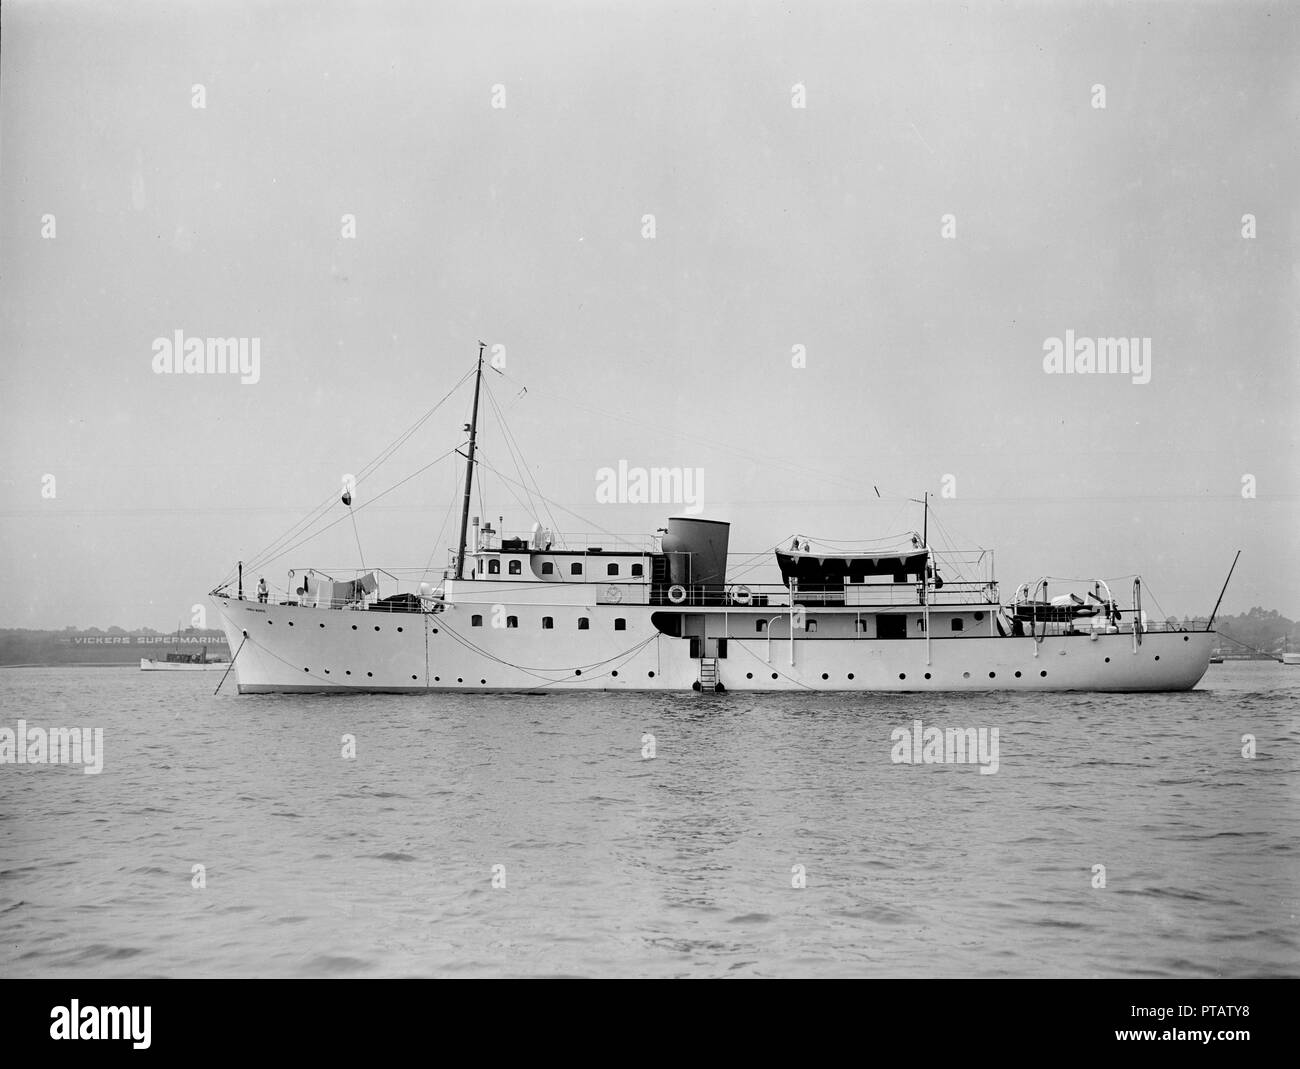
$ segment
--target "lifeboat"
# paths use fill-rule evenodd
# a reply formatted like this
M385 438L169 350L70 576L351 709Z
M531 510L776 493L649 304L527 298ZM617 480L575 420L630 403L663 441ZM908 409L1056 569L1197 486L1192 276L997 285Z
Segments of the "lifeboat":
M864 554L860 553L841 554L791 548L787 550L777 550L776 555L783 581L787 586L793 578L802 588L815 584L842 584L846 581L856 583L864 582L867 577L891 576L896 583L917 582L924 575L929 553L925 548L899 553Z

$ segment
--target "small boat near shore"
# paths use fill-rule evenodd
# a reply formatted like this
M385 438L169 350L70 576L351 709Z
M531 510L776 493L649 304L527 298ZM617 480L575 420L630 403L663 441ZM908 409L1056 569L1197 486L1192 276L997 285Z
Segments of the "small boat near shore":
M222 659L208 659L205 646L199 653L167 653L163 659L151 658L141 658L140 667L141 671L207 671L227 669L230 662Z

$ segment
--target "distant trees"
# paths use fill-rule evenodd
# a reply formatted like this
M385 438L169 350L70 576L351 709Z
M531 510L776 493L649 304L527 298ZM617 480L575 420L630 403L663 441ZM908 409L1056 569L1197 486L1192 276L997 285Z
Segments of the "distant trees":
M1235 616L1221 616L1216 619L1215 627L1221 634L1249 647L1269 653L1280 653L1290 639L1293 643L1299 639L1295 622L1281 615L1275 610L1266 610L1256 605L1246 613ZM1232 648L1233 642L1225 642L1225 647Z

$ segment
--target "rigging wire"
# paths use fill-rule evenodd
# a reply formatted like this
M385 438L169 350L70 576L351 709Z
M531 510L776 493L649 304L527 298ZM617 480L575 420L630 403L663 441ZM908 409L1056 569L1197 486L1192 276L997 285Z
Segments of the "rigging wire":
M622 537L606 529L556 502L552 502L559 510L573 517L579 521L588 524L601 533L622 542ZM489 464L488 469L505 481L521 485Z
M497 423L509 457L515 467L516 473L522 482L525 476L521 466L520 459L513 446L504 419L504 415L490 387L486 391L489 403L497 417ZM529 516L536 516L536 509L532 499L532 492L525 485L524 492L529 502L525 505L516 494L515 498Z
M331 491L323 501L244 564L249 571L259 569L288 552L283 546L319 520L332 506L337 496L337 491ZM362 468L354 480L358 486L393 455L422 426L444 405L474 372L470 370L462 376L445 395ZM233 568L226 575L216 589L225 588L237 572Z
M506 490L524 512L530 515L532 514L530 507L523 501L510 485L506 485ZM478 452L480 457L486 457L486 451L480 446Z
M357 507L359 511L378 501L391 492L453 454L457 452L457 448L453 448L415 471L370 499L364 504ZM260 567L264 566L307 543L345 520L347 516L341 516L323 527L261 562Z
M732 444L717 441L697 435L679 434L680 438L708 446L716 451L771 468L775 467L806 476L811 475L850 487L856 492L862 492L863 488L861 484L838 475L791 462L787 457L771 457L738 448ZM607 418L629 423L653 430L662 431L662 424L614 414L608 411L581 404L567 395L554 393L541 388L535 388L535 392L552 398L558 402ZM524 385L502 370L501 376L518 386Z
M448 521L456 502L456 490L459 484L459 480L453 468L452 491L448 499L448 505L437 535L432 543L432 547L423 572L427 576L431 570L433 559L437 552Z
M531 479L535 494L542 503L549 521L553 540L565 545L559 525L549 507L549 501L526 464L521 465L523 450L519 446L511 428L505 419L504 415L489 386L488 393L498 414L498 425L502 431L502 435L513 458L517 453L516 469L522 479L526 478ZM531 502L532 496L525 486L525 491ZM530 511L536 521L541 517Z

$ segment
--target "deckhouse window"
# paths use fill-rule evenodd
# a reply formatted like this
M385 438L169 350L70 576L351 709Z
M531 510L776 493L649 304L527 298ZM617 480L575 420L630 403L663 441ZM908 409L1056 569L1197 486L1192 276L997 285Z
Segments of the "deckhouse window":
M500 574L500 561L497 559L493 559L488 562L488 574Z
M571 563L571 575L581 575L583 571L582 563L578 562Z
M541 624L541 628L545 630L554 628L554 622L553 617L547 616L542 618Z
M631 565L631 575L634 577L643 577L643 565L639 563L635 563Z
M471 627L481 627L483 622L483 617L479 614L474 614L471 618Z
M607 576L619 576L619 565L616 563L609 563L607 566Z
M518 620L517 616L508 616L506 619L506 628L518 628Z
M951 629L954 631L964 631L964 619L959 617L954 617L951 621Z
M756 632L761 633L766 632L768 621L763 619L759 619L755 621L755 628Z
M860 633L866 633L868 629L868 621L859 617L856 621L856 630Z
M626 631L626 618L615 618L614 623L614 630L619 631Z
M541 572L542 575L550 575L554 573L554 566L553 562L547 561L542 563Z
M810 633L812 632L816 632L818 628L818 622L814 619L807 619L805 623L805 630Z
M511 575L521 575L521 562L518 560L510 560L508 566L508 573Z
M587 630L590 626L590 619L585 617L579 617L577 623L578 630Z

